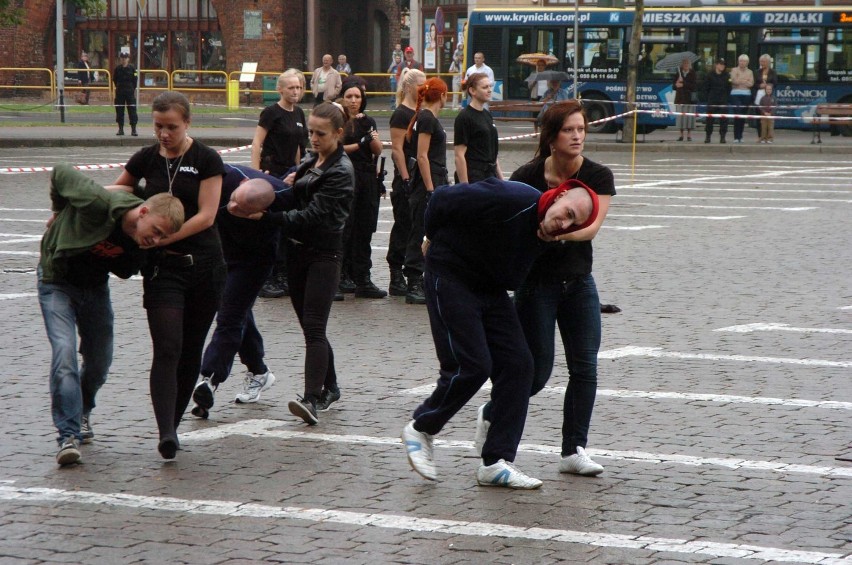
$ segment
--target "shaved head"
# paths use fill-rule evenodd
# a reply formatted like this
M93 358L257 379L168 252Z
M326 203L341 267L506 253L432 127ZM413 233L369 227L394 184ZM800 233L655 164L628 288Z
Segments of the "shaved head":
M236 188L231 195L228 205L228 209L231 213L240 212L236 215L245 216L263 212L274 202L275 198L273 186L265 179L256 178L245 181Z

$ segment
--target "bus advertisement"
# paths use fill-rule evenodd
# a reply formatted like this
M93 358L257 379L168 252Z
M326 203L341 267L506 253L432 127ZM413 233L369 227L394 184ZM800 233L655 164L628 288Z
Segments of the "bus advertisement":
M674 125L674 113L673 68L660 68L657 63L668 54L691 54L699 85L698 112L707 110L700 96L704 75L713 70L715 59L724 58L731 69L743 53L750 58L749 68L756 71L760 55L768 55L779 78L775 89L776 115L795 119L780 119L777 127L810 128L817 103L852 103L852 11L834 7L704 7L645 8L644 14L636 100L638 108L654 112L640 114L638 123L646 131ZM481 51L495 73L495 100L529 100L535 96L530 66L516 60L521 54L541 52L555 56L559 62L547 69L564 71L573 77L575 50L577 44L577 91L592 121L618 114L625 108L628 49L635 13L633 8L579 8L578 15L579 36L574 40L574 8L475 9L470 15L467 47L468 60ZM608 131L618 126L617 121L601 124L591 131ZM852 135L852 126L843 126L843 135ZM574 87L571 81L562 84L570 91Z

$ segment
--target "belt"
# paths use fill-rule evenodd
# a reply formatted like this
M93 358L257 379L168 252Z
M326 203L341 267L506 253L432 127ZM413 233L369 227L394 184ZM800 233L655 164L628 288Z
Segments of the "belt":
M192 266L196 263L192 254L179 255L164 253L160 256L159 263L161 265L166 265L182 267L187 267Z

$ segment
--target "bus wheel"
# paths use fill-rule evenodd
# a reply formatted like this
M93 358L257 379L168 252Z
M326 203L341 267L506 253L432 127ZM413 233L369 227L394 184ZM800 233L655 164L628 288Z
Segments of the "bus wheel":
M583 106L589 122L605 119L610 116L610 104L598 98L587 98L583 98ZM588 129L588 133L613 133L615 130L615 122L605 122L596 124L589 124Z

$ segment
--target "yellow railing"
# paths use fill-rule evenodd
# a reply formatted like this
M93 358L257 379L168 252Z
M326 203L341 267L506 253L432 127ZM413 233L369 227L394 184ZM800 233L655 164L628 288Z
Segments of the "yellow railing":
M0 67L0 73L5 71L22 72L26 72L30 73L37 72L45 72L48 76L49 85L19 85L15 84L11 85L0 84L0 89L18 89L41 90L48 90L51 96L55 98L55 77L53 71L47 68L30 68L8 67Z
M228 75L225 71L213 70L201 70L177 69L171 72L171 79L170 90L185 90L193 92L220 92L225 93ZM220 82L208 80L204 80L205 77L214 78L221 78Z
M140 91L159 90L172 90L172 75L167 71L160 69L145 69L139 71ZM158 84L157 78L162 74L165 86ZM155 75L153 76L146 76L148 75Z
M97 84L93 81L86 85L78 84L70 85L66 83L65 88L66 91L98 90L107 91L110 99L113 99L113 89L111 77L111 73L108 69L94 68L90 68L88 72L95 72L102 73L106 78L104 85L99 85L103 81L99 78ZM76 74L74 69L66 69L66 74ZM55 75L51 71L51 74L55 81Z

